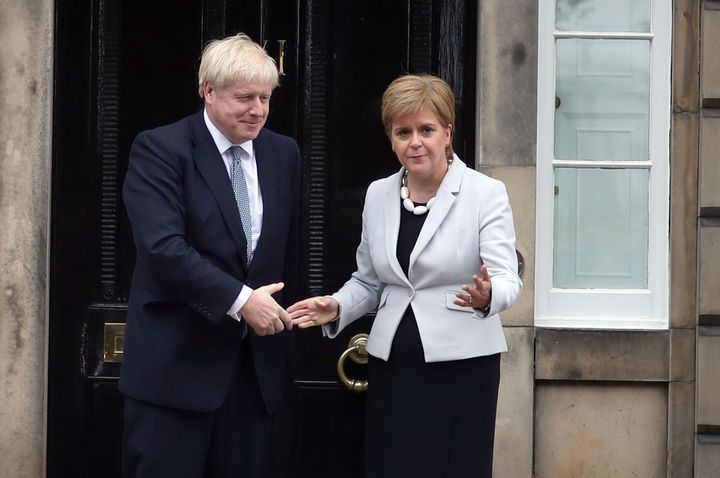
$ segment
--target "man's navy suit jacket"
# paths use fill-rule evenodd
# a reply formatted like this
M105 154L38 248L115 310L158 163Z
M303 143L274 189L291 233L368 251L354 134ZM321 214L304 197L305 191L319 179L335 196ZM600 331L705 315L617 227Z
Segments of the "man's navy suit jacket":
M199 411L214 411L220 406L226 394L241 346L241 324L226 314L244 285L254 288L276 282L285 282L285 289L274 297L283 308L296 298L300 167L300 156L295 140L264 129L253 142L263 203L262 232L250 265L246 266L245 238L229 175L200 112L175 123L140 133L132 145L128 170L123 189L123 197L132 226L137 255L129 302L123 363L121 368L120 391L133 398L168 407ZM242 346L251 345L256 372L266 407L272 414L280 404L287 375L290 335L288 331L260 338L251 331Z

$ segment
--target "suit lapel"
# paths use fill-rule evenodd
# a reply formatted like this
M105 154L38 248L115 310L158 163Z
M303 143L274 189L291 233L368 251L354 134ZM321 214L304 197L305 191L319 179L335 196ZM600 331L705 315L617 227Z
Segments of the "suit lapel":
M207 184L219 208L242 259L242 266L245 267L246 261L246 241L232 186L226 169L221 156L204 122L202 111L191 119L191 129L194 145L193 158L200 174Z
M399 190L401 177L403 170L402 168L399 173L395 174L392 178L386 191L383 198L384 224L386 255L391 268L395 274L405 282L409 284L409 280L404 273L397 259L397 251L396 251L399 232L400 218Z
M264 131L261 130L260 134L253 142L254 151L256 160L258 179L263 205L263 216L261 233L251 264L262 263L262 255L265 248L263 246L274 227L274 219L279 212L278 197L278 193L277 189L280 182L278 176L281 171L279 165L275 164L275 158L269 153L265 136Z
M409 271L411 270L418 257L430 241L453 207L461 182L466 166L455 155L453 163L440 186L437 193L435 201L431 208L425 221L409 259Z

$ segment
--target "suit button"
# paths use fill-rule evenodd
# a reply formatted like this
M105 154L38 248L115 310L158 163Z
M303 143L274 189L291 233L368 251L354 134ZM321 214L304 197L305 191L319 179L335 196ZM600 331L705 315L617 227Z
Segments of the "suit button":
M408 293L408 297L412 298L414 295L414 291L409 291Z

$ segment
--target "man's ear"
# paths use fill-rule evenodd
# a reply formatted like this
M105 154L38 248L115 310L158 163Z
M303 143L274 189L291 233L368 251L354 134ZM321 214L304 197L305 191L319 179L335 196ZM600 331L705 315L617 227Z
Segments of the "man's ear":
M212 85L207 81L206 81L203 86L205 100L209 100L207 99L213 100L214 96L214 89Z

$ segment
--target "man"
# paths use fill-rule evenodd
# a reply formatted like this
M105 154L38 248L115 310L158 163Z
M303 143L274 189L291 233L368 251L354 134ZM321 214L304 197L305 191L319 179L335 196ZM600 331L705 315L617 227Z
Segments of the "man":
M123 195L135 239L137 258L130 295L124 356L119 387L126 397L122 463L127 477L266 477L278 451L272 449L272 418L282 404L291 322L283 307L296 297L291 291L297 281L297 266L300 157L296 141L263 128L268 116L271 93L278 83L277 66L262 48L243 34L211 42L203 53L199 73L199 86L205 109L170 125L140 133L133 143Z

